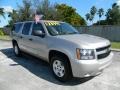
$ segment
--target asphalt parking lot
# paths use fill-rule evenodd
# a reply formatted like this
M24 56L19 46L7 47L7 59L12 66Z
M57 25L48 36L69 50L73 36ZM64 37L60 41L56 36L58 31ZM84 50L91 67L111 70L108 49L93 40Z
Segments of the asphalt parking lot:
M120 52L114 52L113 63L107 68L103 71L103 73L98 76L94 77L85 78L79 79L81 78L75 78L69 82L65 83L61 83L54 78L49 67L49 64L41 60L39 60L31 56L27 55L26 54L19 58L14 55L12 47L10 42L2 41L0 41L0 90L63 90L61 89L68 90L120 90Z

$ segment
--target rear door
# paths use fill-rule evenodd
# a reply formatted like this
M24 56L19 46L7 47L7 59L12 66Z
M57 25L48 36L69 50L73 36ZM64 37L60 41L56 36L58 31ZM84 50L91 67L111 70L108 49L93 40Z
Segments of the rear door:
M23 50L27 52L31 52L30 47L31 46L29 42L30 42L29 37L30 39L30 35L29 34L31 29L32 23L33 22L28 22L24 23L24 24L20 37L20 46Z

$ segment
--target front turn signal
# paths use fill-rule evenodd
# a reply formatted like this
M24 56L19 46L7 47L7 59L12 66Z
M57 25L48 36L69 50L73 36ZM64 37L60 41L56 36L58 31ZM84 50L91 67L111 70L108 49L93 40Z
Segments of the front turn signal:
M80 60L80 49L77 48L76 51L76 55L78 60Z

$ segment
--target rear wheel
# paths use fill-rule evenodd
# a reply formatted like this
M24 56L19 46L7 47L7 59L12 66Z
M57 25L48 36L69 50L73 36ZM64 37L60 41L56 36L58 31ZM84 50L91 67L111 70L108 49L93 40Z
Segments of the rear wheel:
M13 46L14 52L16 56L20 56L21 54L19 47L17 43L14 43Z
M55 77L56 78L60 81L64 82L70 80L71 80L72 76L71 70L69 69L71 69L69 64L66 58L64 57L59 56L55 56L51 58L51 65L52 71Z

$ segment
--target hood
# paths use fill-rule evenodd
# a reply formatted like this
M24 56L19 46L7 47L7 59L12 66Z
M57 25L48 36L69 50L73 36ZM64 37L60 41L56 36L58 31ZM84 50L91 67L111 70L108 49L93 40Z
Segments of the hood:
M66 40L76 44L83 48L97 48L105 46L110 45L110 44L109 40L96 36L85 34L76 34L72 35L62 35L56 36L57 38Z

